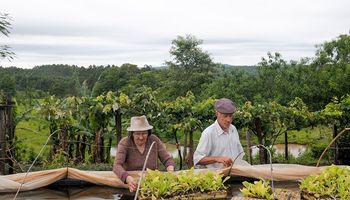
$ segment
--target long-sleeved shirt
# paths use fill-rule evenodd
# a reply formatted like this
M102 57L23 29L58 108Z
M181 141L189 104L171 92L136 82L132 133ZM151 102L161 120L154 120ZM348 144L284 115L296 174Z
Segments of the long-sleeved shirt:
M244 153L243 148L240 142L238 132L235 126L231 124L227 133L223 131L218 122L216 121L204 130L202 134L193 157L194 157L194 165L196 165L202 158L210 156L225 156L229 157L234 161L236 158L235 164L241 163ZM219 168L223 167L223 164L219 163L207 164L207 168Z
M125 183L128 175L129 175L127 171L131 171L142 170L147 154L152 143L155 141L155 143L150 151L146 167L153 170L158 169L158 157L165 167L171 166L175 167L175 163L172 157L166 150L165 146L157 136L151 134L148 137L145 145L145 149L143 153L138 150L135 143L133 142L131 137L124 137L118 144L116 156L113 167L113 172Z

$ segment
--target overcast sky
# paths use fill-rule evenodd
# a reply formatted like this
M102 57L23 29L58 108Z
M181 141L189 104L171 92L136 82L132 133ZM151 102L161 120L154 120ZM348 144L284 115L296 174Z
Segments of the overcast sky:
M267 52L279 52L285 60L298 60L303 57L314 57L316 49L315 45L335 39L341 34L349 34L350 26L350 0L344 0L171 0L21 0L0 0L0 12L9 14L12 18L12 29L8 38L0 34L0 45L9 45L17 56L12 62L5 60L0 60L0 66L6 67L13 66L24 68L31 68L38 65L47 64L74 64L80 66L115 64L119 66L124 63L133 63L141 67L145 65L160 66L167 60L171 59L169 52L171 41L180 35L192 34L203 41L202 49L210 54L215 62L234 65L255 65L260 62L262 57L266 57Z

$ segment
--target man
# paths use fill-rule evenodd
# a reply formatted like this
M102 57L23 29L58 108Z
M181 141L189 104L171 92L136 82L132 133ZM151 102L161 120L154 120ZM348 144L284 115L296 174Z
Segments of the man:
M240 142L238 133L236 127L231 124L233 119L233 115L236 110L236 107L233 102L229 99L225 98L221 98L215 102L216 121L211 125L205 129L202 133L199 143L194 154L194 165L206 165L207 168L217 168L228 167L234 164L249 164L242 159L244 152L242 146Z

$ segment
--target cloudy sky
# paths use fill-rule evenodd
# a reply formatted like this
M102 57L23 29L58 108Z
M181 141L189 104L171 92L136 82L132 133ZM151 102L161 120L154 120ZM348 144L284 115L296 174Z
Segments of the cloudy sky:
M234 65L255 65L270 52L279 52L285 60L298 60L303 57L314 57L316 49L315 45L332 40L341 34L349 34L350 26L350 0L214 0L81 0L0 0L0 12L9 14L12 18L12 29L9 37L0 34L0 45L9 45L16 54L16 58L10 62L6 60L0 60L0 66L6 67L13 66L24 68L31 68L38 65L47 64L74 64L80 66L115 64L119 66L124 63L133 63L141 67L145 65L160 66L167 60L171 60L169 52L171 41L180 35L192 34L203 41L202 49L210 54L215 62Z

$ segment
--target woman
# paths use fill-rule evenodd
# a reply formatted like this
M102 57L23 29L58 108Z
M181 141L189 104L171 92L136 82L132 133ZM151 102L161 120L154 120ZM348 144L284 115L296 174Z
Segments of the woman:
M130 127L127 128L129 135L121 140L118 145L116 157L113 167L113 171L123 182L128 184L129 190L132 192L136 191L137 187L137 181L133 177L129 175L127 171L131 171L142 170L146 157L152 143L155 142L150 152L147 162L146 167L153 170L158 169L158 157L163 164L168 172L173 172L174 170L175 163L170 154L166 150L165 146L158 137L152 134L151 133L153 126L149 125L146 116L137 116L131 118Z

